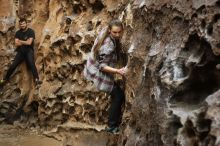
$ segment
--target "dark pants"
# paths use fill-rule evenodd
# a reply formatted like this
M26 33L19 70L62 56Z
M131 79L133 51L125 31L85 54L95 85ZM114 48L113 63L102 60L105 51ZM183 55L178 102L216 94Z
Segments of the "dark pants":
M110 92L111 98L111 105L109 111L109 117L108 126L111 127L119 126L120 122L121 122L122 112L122 104L123 104L125 100L125 96L123 91L120 87L119 85L115 84L111 93Z
M10 77L19 64L20 64L24 61L25 61L28 68L29 69L30 69L33 75L34 79L35 81L35 79L39 79L39 78L36 66L35 67L34 56L34 51L31 49L27 50L29 48L25 48L26 50L19 50L17 53L11 66L10 66L4 79L8 81Z

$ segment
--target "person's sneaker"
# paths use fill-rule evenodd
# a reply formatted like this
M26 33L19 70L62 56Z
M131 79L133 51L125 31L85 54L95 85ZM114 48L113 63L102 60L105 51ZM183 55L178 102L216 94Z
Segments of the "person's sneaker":
M109 132L115 134L119 132L119 128L117 127L108 127L104 130L107 132Z

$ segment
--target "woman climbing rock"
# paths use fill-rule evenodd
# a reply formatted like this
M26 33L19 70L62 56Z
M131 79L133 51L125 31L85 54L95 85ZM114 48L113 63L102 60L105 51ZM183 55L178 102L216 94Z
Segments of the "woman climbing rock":
M102 30L96 39L92 48L91 52L84 69L84 75L88 80L92 81L97 88L98 90L103 91L111 95L111 103L109 111L108 128L107 126L106 131L113 133L115 133L119 131L118 127L120 123L120 120L122 112L121 110L123 102L124 102L125 98L124 92L119 85L115 82L114 78L114 74L118 74L122 76L124 76L126 72L126 68L125 67L121 68L115 68L116 63L118 63L119 55L119 54L121 50L120 40L122 36L123 32L123 25L121 21L117 20L112 20L107 27Z

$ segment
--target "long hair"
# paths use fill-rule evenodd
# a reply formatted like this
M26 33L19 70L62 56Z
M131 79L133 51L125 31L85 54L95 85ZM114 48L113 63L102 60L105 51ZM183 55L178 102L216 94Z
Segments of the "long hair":
M104 41L107 37L109 35L109 31L111 30L113 26L117 26L122 28L123 30L123 25L121 21L117 19L115 19L111 21L108 25L107 30L106 28L102 35L98 40L98 41L95 45L93 51L94 49L94 58L96 59L97 56L99 52L99 50L101 47Z

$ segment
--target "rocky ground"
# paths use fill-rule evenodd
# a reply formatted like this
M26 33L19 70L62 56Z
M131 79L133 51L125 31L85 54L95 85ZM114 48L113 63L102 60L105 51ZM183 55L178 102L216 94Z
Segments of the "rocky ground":
M2 124L0 128L0 146L55 146L108 146L106 145L112 146L117 145L117 140L118 134L110 134L103 131L99 131L98 134L94 129L92 130L90 126L83 125L78 123L74 123L70 124L70 123L51 129L44 129L37 127L33 127L26 129L24 124L20 124L15 122L14 125L12 125Z
M51 138L46 137L42 135L40 135L38 131L33 129L29 130L21 129L17 127L19 126L5 125L1 125L0 130L0 146L49 146L47 145L56 146L63 146L62 142L60 142Z

